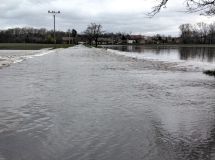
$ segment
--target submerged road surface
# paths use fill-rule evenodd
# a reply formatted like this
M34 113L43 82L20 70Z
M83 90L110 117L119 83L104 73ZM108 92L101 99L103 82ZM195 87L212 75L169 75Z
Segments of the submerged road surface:
M204 75L200 72L178 68L173 64L151 61L137 60L133 58L128 58L110 53L102 49L86 48L82 46L78 46L39 57L28 59L0 70L0 160L215 160L215 79Z

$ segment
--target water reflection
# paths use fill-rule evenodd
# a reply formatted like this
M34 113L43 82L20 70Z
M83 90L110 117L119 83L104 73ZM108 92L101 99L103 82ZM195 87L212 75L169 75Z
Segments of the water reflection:
M121 45L123 46L103 46L106 48L123 51L126 52L135 52L140 53L147 58L165 60L182 60L189 61L200 62L215 63L215 48L211 47L182 47L170 46L172 47L166 46L151 47L149 46L133 46L129 45L125 46Z
M191 47L181 47L179 48L180 58L182 60L190 60L204 62L215 63L215 48L205 47L197 47L199 48Z

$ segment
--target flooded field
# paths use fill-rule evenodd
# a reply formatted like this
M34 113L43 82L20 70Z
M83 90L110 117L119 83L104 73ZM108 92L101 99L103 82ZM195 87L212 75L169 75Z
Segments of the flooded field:
M144 50L144 54L150 57L143 57L141 53L116 51L112 49L103 49L87 48L83 46L77 46L71 48L51 51L52 53L27 59L19 63L13 64L9 67L4 67L0 71L0 160L121 160L215 160L215 78L207 76L202 73L205 66L213 68L214 64L213 58L206 58L202 59L190 52L180 58L179 49L160 50L157 54L156 49ZM169 59L158 58L161 54L169 55ZM189 59L193 63L186 63Z
M0 50L0 69L4 67L10 66L10 65L14 63L18 63L30 58L46 55L44 54L48 54L52 52L48 47L47 49L35 50Z
M129 52L129 55L131 55L135 56L140 59L156 60L160 61L179 62L185 62L193 63L191 62L198 63L207 64L207 63L211 64L215 64L215 47L192 46L165 46L152 46L148 45L142 46L136 45L138 46L132 45L117 45L113 46L109 45L111 46L102 46L105 48L122 51L125 52Z

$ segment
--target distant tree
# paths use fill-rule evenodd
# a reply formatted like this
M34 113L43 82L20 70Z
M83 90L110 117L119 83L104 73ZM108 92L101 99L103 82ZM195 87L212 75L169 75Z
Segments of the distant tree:
M202 22L196 24L197 30L198 36L199 34L199 39L200 43L205 44L207 41L207 36L209 31L209 27L206 23Z
M208 33L209 41L210 44L214 44L215 42L215 23L213 23L209 25L209 29Z
M46 41L46 42L52 44L50 43L54 43L54 37L53 39L52 35L48 35Z
M122 44L126 44L127 43L127 39L126 35L123 34L121 37Z
M186 4L187 10L188 13L193 12L201 12L201 14L208 15L210 16L215 15L215 0L185 0ZM154 6L152 12L148 14L151 16L153 16L159 12L160 12L161 9L166 7L167 3L171 0L157 0L158 2L158 4Z
M75 44L76 43L77 31L74 29L70 30L69 28L68 31L67 31L69 35L69 45L72 39L72 44Z
M87 28L85 32L83 32L87 35L90 46L92 43L92 41L96 41L95 42L96 47L98 44L98 40L99 36L101 36L103 32L102 29L102 25L94 23L91 23Z
M181 36L182 43L188 43L205 44L214 44L215 42L215 23L209 24L203 23L205 22L201 22L193 25L189 24L184 24L180 25L179 30L180 28L181 33L180 38Z
M74 29L72 29L72 37L76 37L77 35L77 31Z
M39 29L38 29L26 27L22 28L13 28L5 30L0 30L0 43L53 43L53 39L51 37L53 31L49 31L43 28ZM56 35L57 43L63 43L63 42L62 38L66 36L67 36L67 32L60 31L56 31ZM77 33L74 29L73 34L75 36L77 36Z
M192 38L193 30L193 26L190 24L183 24L179 26L179 28L181 32L181 36L182 42L186 44L186 43L190 43Z
M72 29L72 32L73 44L76 44L77 42L76 38L77 36L77 31L74 29Z

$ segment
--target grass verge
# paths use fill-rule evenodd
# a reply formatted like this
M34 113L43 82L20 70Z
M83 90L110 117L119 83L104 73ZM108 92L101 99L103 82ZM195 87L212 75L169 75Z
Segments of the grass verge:
M0 50L39 50L45 48L51 48L55 49L56 48L66 48L74 46L75 45L63 44L39 44L23 43L0 43Z

